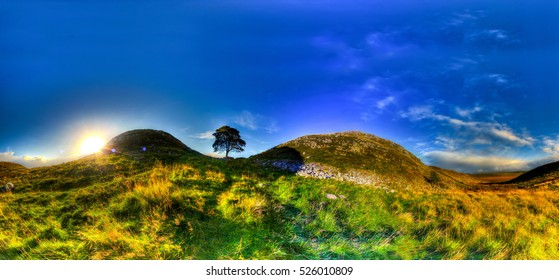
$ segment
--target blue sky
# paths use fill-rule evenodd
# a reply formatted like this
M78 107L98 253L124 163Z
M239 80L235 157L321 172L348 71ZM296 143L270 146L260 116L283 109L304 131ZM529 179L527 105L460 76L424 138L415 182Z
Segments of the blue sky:
M88 135L99 135L108 140L120 133L134 128L150 128L168 131L189 146L206 154L212 153L210 133L222 125L230 125L239 129L247 144L245 152L236 156L249 156L301 135L352 130L361 130L397 142L429 164L467 172L524 170L559 159L559 122L556 114L559 103L557 79L559 71L559 2L551 1L372 1L343 0L304 1L209 0L194 1L0 1L0 102L3 116L0 120L0 160L19 162L29 167L53 164L75 158L81 141Z

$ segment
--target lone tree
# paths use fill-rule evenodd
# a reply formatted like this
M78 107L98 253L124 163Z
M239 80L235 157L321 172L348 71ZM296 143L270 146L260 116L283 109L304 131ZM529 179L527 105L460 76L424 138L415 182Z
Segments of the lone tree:
M215 130L217 131L213 135L216 139L213 145L214 152L218 152L225 151L225 157L229 158L228 154L232 151L235 152L240 152L244 151L243 147L247 144L245 141L241 139L239 132L237 129L227 126L223 126Z

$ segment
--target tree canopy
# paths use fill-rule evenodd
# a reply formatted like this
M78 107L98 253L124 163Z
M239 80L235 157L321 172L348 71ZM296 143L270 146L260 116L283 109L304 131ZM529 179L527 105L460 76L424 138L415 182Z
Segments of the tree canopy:
M232 151L235 152L240 152L244 151L243 147L247 144L245 141L241 139L239 132L237 129L227 126L223 126L219 128L212 134L216 139L213 144L214 152L221 152L225 151L225 157L228 158L228 153Z

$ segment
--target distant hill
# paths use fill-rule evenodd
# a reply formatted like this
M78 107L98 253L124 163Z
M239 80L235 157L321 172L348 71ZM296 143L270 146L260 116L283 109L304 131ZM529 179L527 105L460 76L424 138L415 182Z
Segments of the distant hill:
M434 166L429 166L431 171L429 177L427 177L429 181L436 183L436 176L439 180L439 185L443 185L456 186L462 187L476 185L482 182L481 180L469 174L462 173L455 171L441 168ZM435 180L432 180L433 176L435 176Z
M10 162L0 162L0 178L10 177L24 173L28 172L27 168L19 164ZM2 183L1 181L0 184Z
M518 171L514 172L497 172L483 173L471 174L472 177L479 179L482 183L487 184L500 183L504 183L518 177L519 176L525 173L524 171Z
M553 162L555 163L550 163L536 168L521 175L507 182L508 183L527 183L536 184L554 181L559 181L559 162Z
M351 131L331 134L310 135L297 138L250 158L266 165L270 165L297 172L301 175L322 178L331 178L378 186L388 184L406 188L411 187L430 187L435 185L440 186L457 181L452 175L459 175L455 172L447 171L437 168L432 168L423 164L418 158L401 146L393 142L373 135L360 132ZM472 181L476 180L462 173L459 177L464 177Z
M198 152L193 150L172 135L164 131L147 129L139 129L125 132L113 138L106 144L102 150L106 154L122 154L138 158L148 156L176 157L184 155L196 155L203 156Z

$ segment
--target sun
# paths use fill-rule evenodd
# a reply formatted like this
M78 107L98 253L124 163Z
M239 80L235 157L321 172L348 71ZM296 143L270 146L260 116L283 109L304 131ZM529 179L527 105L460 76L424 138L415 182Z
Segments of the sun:
M86 138L85 138L80 147L80 154L85 155L95 153L101 150L101 149L105 144L105 142L101 137L97 136L90 136Z

